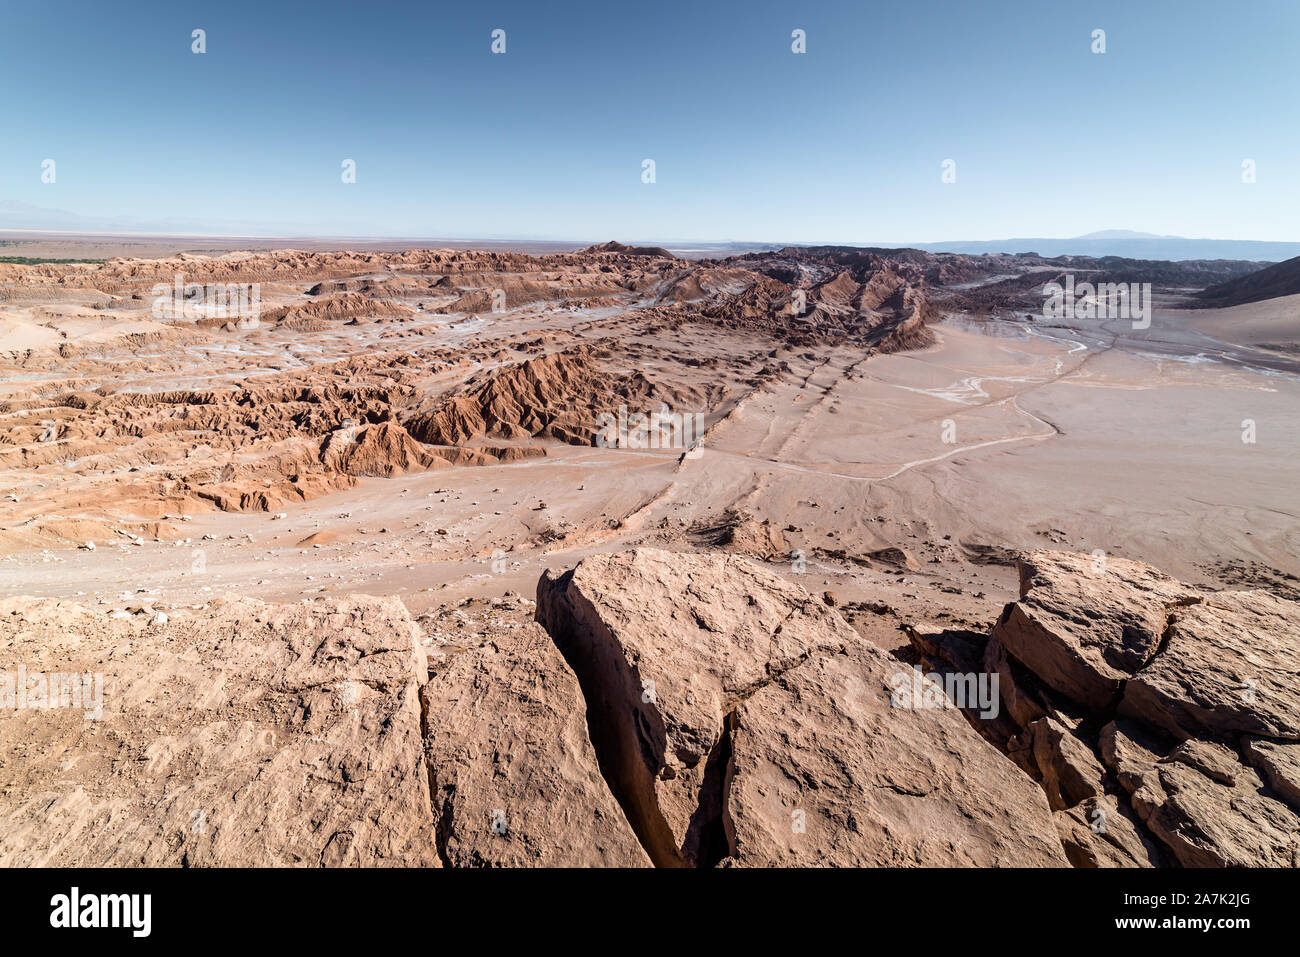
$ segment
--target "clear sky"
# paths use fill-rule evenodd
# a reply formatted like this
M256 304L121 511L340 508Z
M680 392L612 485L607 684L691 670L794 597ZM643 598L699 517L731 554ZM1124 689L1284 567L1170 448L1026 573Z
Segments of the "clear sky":
M0 199L89 216L253 227L267 235L684 240L902 242L1070 235L1111 228L1213 238L1300 240L1300 4L1299 0L923 1L715 0L463 2L244 2L0 0ZM357 162L357 183L341 183L342 160ZM506 30L506 54L490 52L494 28ZM190 52L195 28L206 30L206 54ZM1257 183L1242 184L1242 160L1256 162ZM795 28L806 31L806 54L790 51ZM56 160L56 182L41 183L41 163ZM1090 52L1096 28L1106 30L1106 53ZM656 161L656 183L641 182L645 158ZM956 183L941 182L943 160L956 162Z

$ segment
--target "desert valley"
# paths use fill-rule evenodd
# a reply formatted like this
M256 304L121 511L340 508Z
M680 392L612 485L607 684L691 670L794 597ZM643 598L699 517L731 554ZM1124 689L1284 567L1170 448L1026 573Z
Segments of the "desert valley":
M800 246L707 258L612 242L571 251L277 249L0 266L0 683L0 864L724 866L728 865L1293 866L1300 862L1300 510L1300 262L1154 261ZM1135 314L1117 315L1084 285L1132 284ZM1065 311L1044 309L1044 289L1082 290Z

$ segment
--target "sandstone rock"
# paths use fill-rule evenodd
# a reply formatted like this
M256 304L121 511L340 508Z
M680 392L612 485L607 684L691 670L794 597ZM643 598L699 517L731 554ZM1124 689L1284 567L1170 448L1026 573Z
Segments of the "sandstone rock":
M1171 619L1166 646L1151 663L1128 682L1120 708L1122 714L1142 719L1178 737L1223 735L1241 732L1283 739L1300 739L1300 664L1300 606L1262 591L1212 593L1200 604L1178 610Z
M587 729L586 711L577 680L548 636L535 624L520 633L456 655L434 675L421 694L427 724L426 747L440 855L451 866L650 866L650 861L601 775Z
M1165 845L1182 866L1271 866L1292 867L1300 864L1300 816L1262 791L1263 783L1253 769L1238 764L1230 773L1222 764L1224 755L1202 745L1161 756L1155 739L1147 735L1140 741L1130 735L1134 726L1113 722L1102 731L1102 755L1131 796L1133 807L1155 838ZM1195 765L1212 762L1220 781L1204 773Z
M913 571L919 570L921 565L912 552L904 548L892 546L869 552L867 558L878 562Z
M1105 769L1088 746L1052 717L1046 716L1035 721L1031 727L1034 737L1034 756L1042 776L1041 783L1052 809L1058 811L1075 806L1089 798L1098 797L1104 793Z
M1160 763L1181 762L1200 771L1215 780L1228 785L1234 785L1240 765L1236 756L1229 750L1221 745L1206 741L1194 739L1189 739L1180 743L1166 756L1160 759Z
M959 671L971 673L982 670L984 636L964 630L920 628L905 623L903 629L912 645L925 655L942 662Z
M1112 721L1102 729L1099 740L1101 756L1107 767L1114 771L1119 782L1130 793L1132 806L1141 820L1145 822L1153 810L1162 805L1166 797L1158 777L1159 745L1140 728L1124 721Z
M952 681L954 690L961 687L962 713L973 728L1035 780L1041 775L1032 754L1032 731L1028 735L1007 710L999 672L987 672L983 665L987 636L961 629L935 629L904 624L903 628L913 647L921 653L919 664L921 670L946 682ZM981 681L990 701L978 701ZM975 678L975 702L970 699L970 678Z
M1037 688L1037 681L1026 671L1010 658L996 635L986 642L982 665L984 671L999 678L998 686L1003 710L1022 728L1027 728L1035 721L1045 716L1050 708L1050 703L1046 701Z
M548 572L539 583L537 615L578 674L590 708L593 737L606 776L651 856L660 865L739 864L1061 864L1065 859L1042 792L973 731L953 707L891 707L893 677L907 669L857 636L835 612L799 588L735 556L691 555L641 549L589 558L567 573Z
M279 324L286 328L308 330L326 328L328 323L369 316L408 317L414 312L410 308L398 303L381 299L374 299L356 292L346 292L342 294L300 305L270 307L263 310L260 318L262 322Z
M1244 751L1247 760L1264 775L1269 784L1279 796L1294 808L1300 811L1300 743L1274 741L1258 738L1245 738Z
M1284 804L1261 793L1262 782L1253 769L1241 768L1234 786L1225 785L1184 764L1174 763L1160 767L1159 778L1167 799L1146 821L1153 834L1170 848L1177 860L1185 867L1300 867L1300 818Z
M704 392L690 387L658 389L643 375L612 374L599 369L589 348L578 348L542 356L484 373L483 378L466 382L464 391L440 401L434 409L415 413L403 422L413 438L429 444L454 446L485 436L510 439L549 438L575 445L596 445L599 438L594 410L604 410L615 416L620 403L633 410L658 411L662 404L668 409L709 408L719 396L707 397ZM626 431L638 432L625 418L622 435L605 435L604 441L615 444L638 440ZM658 447L664 436L655 436L654 447Z
M1040 703L1019 693L1010 664L999 657L1004 652L1049 687L1097 713L1117 708L1121 715L1136 718L1179 739L1221 737L1242 732L1273 738L1300 740L1300 695L1295 682L1295 662L1300 656L1300 606L1262 591L1203 593L1139 563L1109 558L1100 569L1089 556L1036 550L1021 560L1021 599L1008 605L993 628L985 665L1006 674L1008 706L1020 717L1032 718Z
M422 471L437 467L446 467L448 463L424 448L397 423L390 421L364 427L358 431L343 429L330 433L322 443L321 460L329 468L355 476L372 476L391 477L414 471Z
M1122 867L1127 868L1136 867L1143 868L1160 866L1155 850L1120 809L1113 796L1099 795L1086 799L1074 807L1055 812L1054 816L1067 857L1074 866L1085 868Z
M201 613L149 628L139 617L116 619L52 600L11 599L0 604L0 671L103 672L102 718L95 720L69 708L16 710L0 723L0 865L55 866L437 865L421 740L418 688L426 676L413 625L399 600L355 596L300 605L268 605L247 599L219 602Z
M691 529L691 534L700 544L722 548L735 553L766 561L789 557L789 548L781 530L766 521L760 522L750 513L742 510L728 509L718 518L697 523Z
M1197 592L1141 563L1112 558L1098 572L1094 557L1061 552L1032 551L1019 562L1021 598L1007 605L993 630L993 638L1048 686L1089 708L1100 712L1114 706L1124 680L1143 667L1155 656L1172 610L1199 600Z
M973 731L956 709L892 707L889 687L896 667L885 654L865 643L845 654L819 655L781 675L770 685L742 702L734 713L724 819L734 862L748 866L1059 866L1066 863L1042 795L1034 783Z
M595 743L616 792L655 863L693 863L700 836L691 823L700 805L707 761L723 736L723 718L740 700L815 651L838 651L859 639L835 613L799 589L739 558L703 558L640 548L634 552L590 557L568 574L549 572L538 582L537 615L580 678L593 719Z

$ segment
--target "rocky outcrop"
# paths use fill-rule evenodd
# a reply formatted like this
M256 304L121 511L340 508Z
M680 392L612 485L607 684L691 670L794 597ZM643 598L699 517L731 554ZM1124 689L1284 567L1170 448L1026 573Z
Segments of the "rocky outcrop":
M399 424L390 421L359 428L341 428L333 432L322 442L321 461L332 470L355 476L372 476L391 477L411 472L450 466L450 462L436 455L416 441Z
M640 374L618 375L601 370L587 348L558 352L495 369L468 383L464 391L439 402L433 411L419 411L405 419L406 427L414 438L429 444L455 446L483 437L514 439L548 438L576 445L596 445L598 431L603 431L600 414L617 416L620 405L645 416L661 407L691 413L705 411L718 397L706 398L700 390L664 388Z
M457 445L482 436L518 439L544 435L579 444L589 444L595 433L595 412L588 402L610 385L593 369L586 354L553 353L496 371L480 384L446 401L436 412L414 416L406 425L415 438L430 444Z
M1218 308L1256 302L1300 293L1300 256L1271 264L1262 269L1205 288L1195 295L1196 305L1205 308Z
M772 525L768 520L758 521L751 513L741 510L729 509L717 518L698 522L690 528L690 535L702 545L721 548L735 553L764 561L788 557L789 547L780 528Z
M1158 650L1173 609L1200 600L1193 590L1143 564L1120 559L1097 560L1092 556L1040 551L1031 553L1020 564L1020 600L1008 605L993 630L1001 646L1047 685L1076 702L1098 711L1114 706L1126 679L1147 664Z
M1034 756L1041 776L1041 782L1051 807L1058 811L1073 808L1090 799L1100 797L1103 793L1104 768L1091 749L1060 722L1052 717L1044 716L1031 724Z
M100 674L102 713L90 716L84 694L75 708L28 703L0 720L0 862L7 866L343 866L400 865L437 866L427 776L424 772L418 688L425 681L425 664L411 620L398 600L355 596L300 605L269 605L245 599L217 603L201 614L150 623L142 616L115 618L53 600L10 599L0 605L0 674L23 674L31 690L40 687L34 674Z
M1067 809L1055 812L1054 816L1066 855L1074 866L1084 868L1118 867L1135 868L1159 866L1159 857L1151 843L1123 811L1115 797L1108 795L1090 797Z
M928 325L940 314L928 295L922 270L910 263L860 250L829 247L740 255L722 265L694 267L676 275L664 294L678 301L706 300L700 313L706 318L726 327L742 327L776 334L793 345L807 345L819 342L853 342L885 353L928 346L936 340Z
M834 611L799 588L739 557L642 550L588 558L569 572L548 572L539 583L537 615L577 674L587 700L592 737L603 771L649 855L659 866L756 865L1052 865L1066 862L1042 791L976 734L957 711L941 702L895 701L900 675L912 672L857 636Z
M1300 742L1292 739L1296 606L1256 592L1203 593L1128 562L1096 573L1063 554L1029 555L1020 612L1006 609L991 633L907 627L913 647L890 655L854 631L829 603L736 554L640 550L595 556L540 578L536 606L493 601L486 630L438 629L425 638L398 600L354 596L283 605L228 599L166 615L97 612L57 600L7 599L0 608L0 829L0 865L215 866L1054 866L1300 866ZM1099 708L1089 694L1107 667L1123 675ZM1000 697L973 704L967 694L981 674ZM1229 693L1251 665L1256 701ZM1049 667L1066 659L1075 670L1067 681Z
M372 317L410 317L415 312L409 306L383 299L377 299L355 292L346 292L339 295L322 298L299 305L284 306L263 310L259 320L286 328L308 331L327 327L331 324L353 319Z
M734 839L731 859L747 866L1058 866L1064 863L1041 797L1030 780L974 732L954 708L896 707L887 689L897 673L897 665L865 642L844 655L820 655L781 676L769 690L748 699L736 710L731 738L732 764L726 801Z
M0 864L8 866L649 866L648 858L599 771L577 681L546 633L533 623L442 659L431 676L417 628L399 600L352 596L291 606L230 599L166 621L141 615L117 617L52 600L13 599L0 603L0 704L9 710L0 721ZM98 698L77 688L76 707L47 708L44 675L103 674ZM21 675L28 688L19 706L12 678Z
M518 633L454 655L434 673L421 694L426 720L427 759L439 855L450 866L558 866L643 867L651 863L601 775L588 733L586 709L578 682L545 632L534 624Z
M1162 653L1128 682L1119 710L1179 737L1249 733L1277 739L1300 740L1300 605L1260 591L1209 593L1197 605L1179 610L1170 620Z
M1057 814L1066 850L1074 864L1128 866L1139 861L1129 840L1127 860L1089 838L1082 825L1098 803L1124 798L1138 823L1140 836L1161 845L1163 853L1184 866L1296 866L1300 861L1296 740L1300 735L1300 689L1295 662L1300 659L1300 605L1261 591L1208 592L1180 583L1141 563L1054 552L1032 552L1020 563L1021 599L1006 606L987 640L984 669L999 676L1002 705L1032 740L1036 774Z
M586 254L615 254L632 257L649 257L671 259L678 259L675 255L663 247L632 246L615 241L610 241L594 245L584 248L580 252Z
M1246 737L1243 750L1246 760L1260 772L1276 793L1294 809L1300 812L1300 743L1272 741L1267 739Z
M1167 846L1182 866L1300 867L1300 821L1285 805L1262 792L1262 781L1252 769L1242 767L1229 784L1214 779L1182 763L1170 763L1156 770L1155 782L1162 799L1151 810L1145 822L1153 834Z
M1185 742L1165 752L1159 740L1128 722L1112 722L1102 732L1102 755L1131 797L1132 806L1151 834L1162 843L1182 866L1297 866L1300 862L1300 819L1266 789L1254 770L1239 763L1228 749L1205 742Z

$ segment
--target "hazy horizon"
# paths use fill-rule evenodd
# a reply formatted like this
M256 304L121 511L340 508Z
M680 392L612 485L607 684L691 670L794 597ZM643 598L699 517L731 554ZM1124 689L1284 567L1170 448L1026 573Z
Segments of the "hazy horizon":
M481 241L498 243L515 241L562 244L591 244L612 241L635 245L765 246L808 246L831 245L886 248L924 248L969 244L1018 243L1041 240L1057 242L1088 241L1102 242L1109 241L1120 242L1169 240L1178 242L1289 245L1300 247L1300 240L1227 239L1220 237L1181 236L1128 229L1103 229L1075 236L1008 236L991 239L950 238L936 241L878 240L794 240L766 237L731 237L689 238L673 236L570 236L517 233L489 234L426 234L422 235L279 232L272 233L207 231L202 229L169 231L165 228L109 228L110 224L91 228L24 226L5 223L2 214L18 204L0 199L0 234L65 236L206 239L310 240L314 241L415 242L448 241L464 243ZM67 211L35 208L32 212L74 215Z

